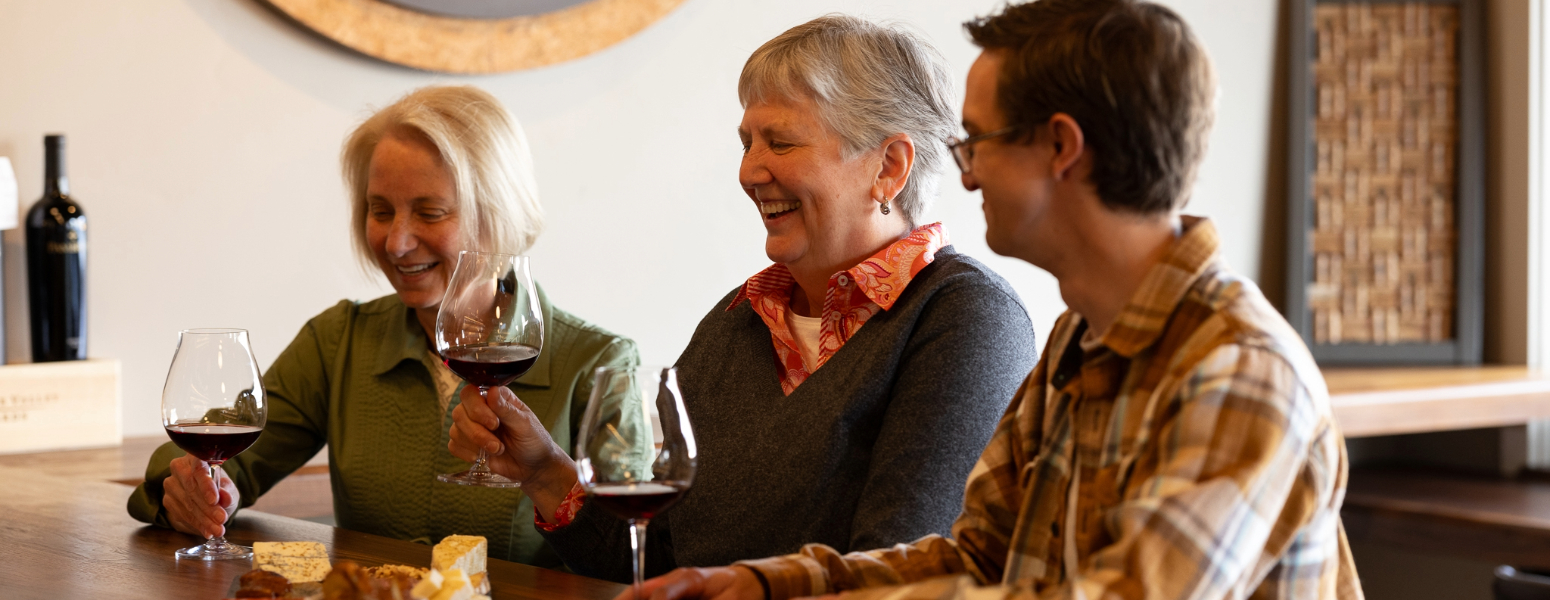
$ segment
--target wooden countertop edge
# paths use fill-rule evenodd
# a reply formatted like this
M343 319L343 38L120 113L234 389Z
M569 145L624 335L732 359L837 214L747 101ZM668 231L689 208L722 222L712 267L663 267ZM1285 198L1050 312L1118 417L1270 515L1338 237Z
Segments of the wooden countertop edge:
M328 464L314 465L304 466L291 473L291 477L297 476L316 475L329 475L330 472ZM142 477L137 478L131 478L111 479L110 482L133 487L139 485L146 480Z
M1489 382L1474 382L1401 389L1332 393L1330 398L1333 411L1345 437L1357 437L1519 425L1535 419L1550 418L1550 380L1540 378L1537 373L1524 369L1521 377Z
M1346 496L1342 510L1363 510L1398 513L1415 516L1449 519L1473 524L1525 529L1540 532L1550 531L1550 519L1527 516L1503 512L1464 508L1432 501L1415 501L1374 494L1351 493Z

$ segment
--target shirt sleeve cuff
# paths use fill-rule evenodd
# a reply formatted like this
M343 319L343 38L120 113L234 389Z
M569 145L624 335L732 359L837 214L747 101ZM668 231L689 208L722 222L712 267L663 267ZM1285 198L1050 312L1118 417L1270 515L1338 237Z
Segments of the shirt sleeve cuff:
M769 600L785 600L829 593L826 576L821 564L812 558L799 554L786 556L743 561L734 564L754 570L763 575L769 587Z
M556 509L552 518L553 523L544 521L535 504L535 528L545 532L552 532L567 526L571 523L582 506L586 497L585 489L578 480Z

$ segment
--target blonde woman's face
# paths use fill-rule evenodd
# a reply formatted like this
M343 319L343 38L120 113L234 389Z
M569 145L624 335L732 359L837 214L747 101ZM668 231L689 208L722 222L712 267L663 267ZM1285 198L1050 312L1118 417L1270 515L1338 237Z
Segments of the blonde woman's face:
M456 264L458 253L463 248L454 181L451 173L429 141L415 135L389 133L378 143L371 158L366 191L366 238L378 265L405 305L418 310L433 310L439 307L448 280Z

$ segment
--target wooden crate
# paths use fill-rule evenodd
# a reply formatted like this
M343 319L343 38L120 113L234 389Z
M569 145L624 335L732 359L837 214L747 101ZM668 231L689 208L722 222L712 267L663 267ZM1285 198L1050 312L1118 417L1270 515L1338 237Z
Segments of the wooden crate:
M119 360L95 359L91 360L0 366L0 454L119 445L123 440Z

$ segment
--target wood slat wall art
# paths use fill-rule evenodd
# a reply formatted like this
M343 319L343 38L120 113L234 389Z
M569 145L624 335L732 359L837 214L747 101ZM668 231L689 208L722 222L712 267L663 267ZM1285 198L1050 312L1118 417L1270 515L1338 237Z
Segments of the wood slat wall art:
M1447 4L1350 4L1317 4L1313 13L1316 41L1315 60L1311 67L1316 101L1313 142L1316 149L1311 190L1315 207L1309 235L1313 264L1312 282L1306 289L1314 342L1321 344L1388 344L1442 342L1454 339L1457 258L1456 210L1458 127L1457 115L1459 7Z

